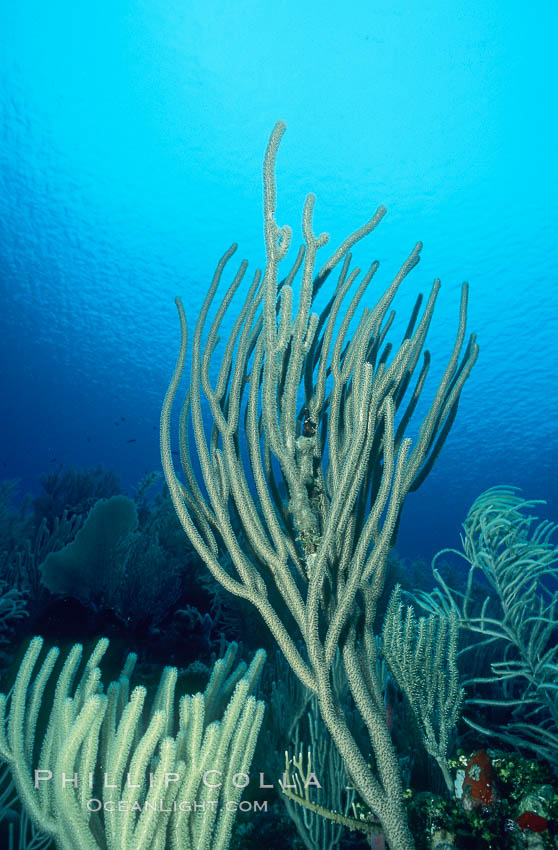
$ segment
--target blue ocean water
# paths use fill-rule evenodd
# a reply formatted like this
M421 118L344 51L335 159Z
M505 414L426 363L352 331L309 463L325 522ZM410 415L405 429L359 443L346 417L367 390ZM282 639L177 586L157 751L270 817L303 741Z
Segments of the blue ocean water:
M441 458L421 490L408 496L398 542L401 555L426 557L457 542L460 524L474 498L487 487L503 483L521 487L527 497L548 500L547 515L556 517L558 276L556 142L556 53L553 40L558 14L550 2L412 2L294 3L127 0L89 4L26 0L0 9L2 141L0 149L0 340L2 420L1 478L19 478L21 491L38 492L40 475L62 464L115 468L129 489L148 471L159 468L158 422L161 403L176 358L178 333L173 297L180 293L194 321L218 258L234 240L252 269L263 262L261 163L270 129L279 117L289 124L278 159L278 219L292 225L298 242L303 199L309 190L317 194L315 229L329 232L334 246L385 202L390 214L355 253L363 265L379 258L378 295L419 238L425 243L421 262L408 279L396 303L403 322L418 291L427 292L436 275L443 284L428 342L435 364L424 394L428 397L455 339L460 282L470 281L469 329L478 333L481 355L462 396L458 417Z

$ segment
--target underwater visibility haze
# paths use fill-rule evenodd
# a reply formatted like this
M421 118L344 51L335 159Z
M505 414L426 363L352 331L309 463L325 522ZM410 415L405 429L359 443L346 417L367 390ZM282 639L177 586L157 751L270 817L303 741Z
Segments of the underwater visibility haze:
M558 306L556 54L553 41L558 15L551 3L441 2L294 3L128 0L91 4L22 2L0 9L2 144L0 150L0 232L2 452L0 458L0 664L3 674L0 708L0 846L78 848L270 848L512 848L556 846L558 802L557 610ZM86 774L102 766L117 778L109 793L98 778L89 788L100 810L88 809L87 792L56 789L56 770ZM226 776L266 774L273 788L231 786L210 815L211 792L200 765ZM141 808L115 817L113 806L132 799L127 771L140 782ZM178 808L161 818L160 801L171 807L184 796L206 806L203 819ZM314 773L325 787L305 798L304 780ZM32 786L35 767L45 770L43 791Z

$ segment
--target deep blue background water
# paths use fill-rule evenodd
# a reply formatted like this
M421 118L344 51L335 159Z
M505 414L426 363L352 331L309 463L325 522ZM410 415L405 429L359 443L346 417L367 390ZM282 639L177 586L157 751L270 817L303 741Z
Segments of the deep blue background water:
M305 192L317 193L315 229L331 232L333 245L369 217L379 203L386 203L390 214L356 254L363 264L378 257L384 286L417 239L424 240L423 258L397 299L402 318L417 294L440 275L443 286L429 341L438 373L453 343L461 280L471 281L469 329L477 331L482 354L462 397L458 419L442 456L426 484L408 499L398 546L404 555L430 557L438 548L454 544L469 504L486 487L501 483L520 485L528 497L548 499L548 515L556 517L558 276L556 142L556 6L548 2L461 0L454 2L250 2L124 0L98 3L22 1L1 6L0 25L2 135L0 150L1 375L2 423L0 477L20 477L22 490L38 491L38 476L62 462L79 465L103 463L119 472L128 488L159 464L157 431L160 406L176 356L178 335L173 296L181 293L193 319L220 255L235 240L253 267L262 262L261 163L268 134L278 117L289 123L278 161L279 219L298 233Z

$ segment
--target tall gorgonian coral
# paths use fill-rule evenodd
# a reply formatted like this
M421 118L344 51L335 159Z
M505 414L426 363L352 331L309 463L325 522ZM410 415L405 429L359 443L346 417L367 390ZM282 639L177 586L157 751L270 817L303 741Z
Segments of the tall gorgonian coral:
M195 326L188 388L181 411L179 429L182 479L174 471L171 443L171 411L187 362L187 322L181 301L176 299L182 328L178 362L164 402L161 421L161 449L166 479L183 529L217 580L232 593L251 601L259 611L299 679L317 695L320 712L360 796L381 823L391 850L408 850L414 845L407 823L397 757L388 731L377 666L373 628L378 598L384 586L388 552L394 540L406 493L419 487L431 469L453 424L461 392L479 352L473 335L465 344L468 285L463 284L455 344L414 443L404 435L425 384L431 359L424 346L440 285L437 279L423 308L419 295L399 348L386 341L395 313L389 310L400 285L418 262L421 244L417 243L375 305L364 309L357 320L357 309L379 266L375 261L356 286L360 269L351 269L351 248L378 226L386 211L380 206L369 221L344 240L321 266L316 258L329 237L313 233L314 195L307 196L302 219L304 243L281 281L278 273L291 245L291 228L276 224L275 161L285 125L280 121L272 132L263 163L265 259L265 272L256 271L245 297L234 311L231 305L247 270L243 261L210 320L216 292L236 244L220 260ZM331 673L338 647L349 688L370 736L370 747L360 749L332 686ZM231 315L230 328L216 366L219 335L225 315ZM338 279L326 297L324 283L337 269ZM312 311L319 295L324 297L320 312ZM298 273L301 277L297 300L293 289ZM375 756L370 767L369 748Z

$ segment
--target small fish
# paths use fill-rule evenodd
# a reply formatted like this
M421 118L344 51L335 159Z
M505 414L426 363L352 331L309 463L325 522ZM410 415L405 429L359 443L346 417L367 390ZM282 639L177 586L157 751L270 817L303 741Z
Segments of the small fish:
M127 443L135 443L137 441L136 438L132 438L127 440Z

